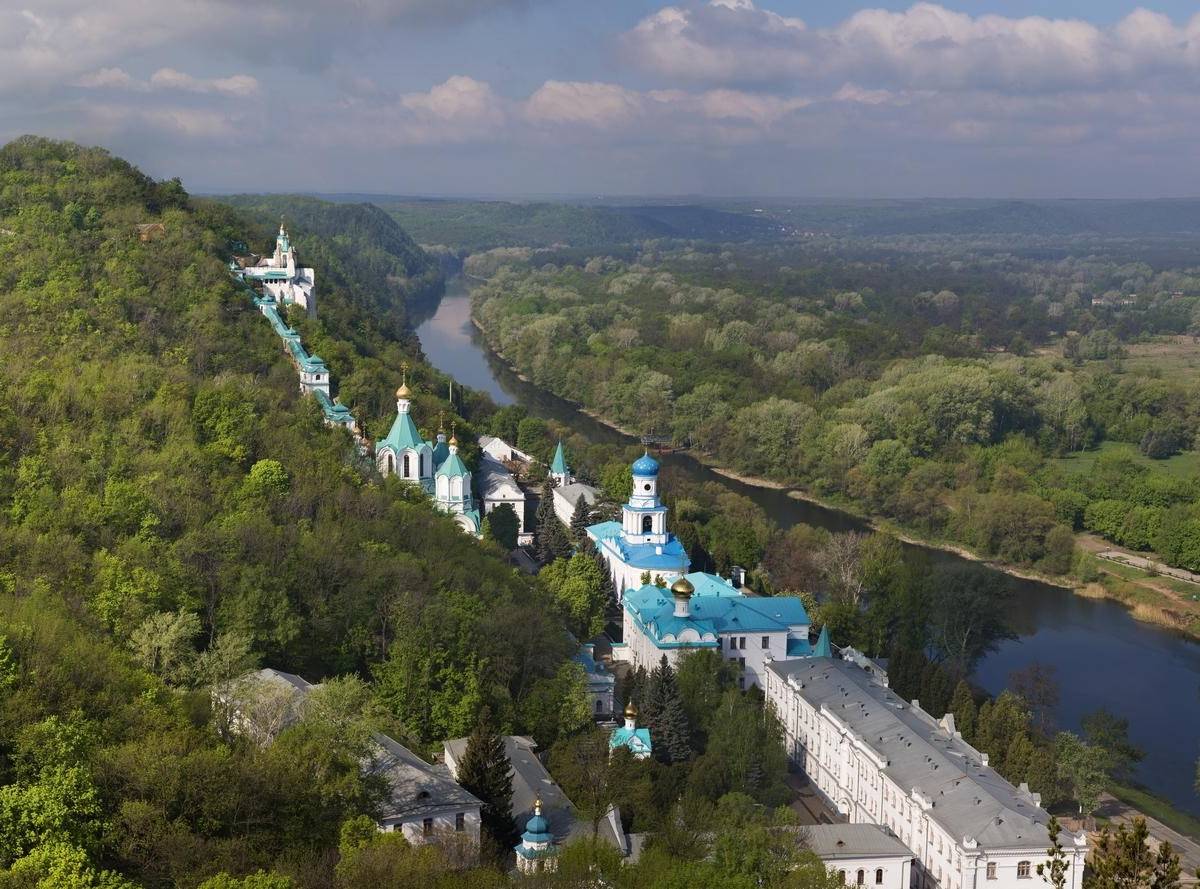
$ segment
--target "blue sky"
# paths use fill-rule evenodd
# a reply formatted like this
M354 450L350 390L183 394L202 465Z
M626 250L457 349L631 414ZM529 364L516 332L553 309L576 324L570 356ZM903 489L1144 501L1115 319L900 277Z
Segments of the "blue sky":
M157 176L180 175L192 190L360 191L420 194L682 194L876 197L953 196L1179 196L1200 194L1200 16L1194 3L1162 0L1146 8L1108 0L828 3L781 0L257 0L54 1L25 6L18 0L0 2L0 140L31 132L105 145Z

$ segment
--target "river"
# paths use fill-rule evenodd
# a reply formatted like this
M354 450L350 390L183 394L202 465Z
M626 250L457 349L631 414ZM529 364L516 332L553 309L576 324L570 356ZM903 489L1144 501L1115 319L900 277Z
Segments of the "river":
M1102 707L1129 719L1131 740L1147 754L1136 772L1139 783L1183 809L1200 816L1200 797L1193 788L1200 749L1200 644L1135 619L1117 602L1083 598L1063 589L1033 581L1010 579L1014 592L1008 621L1017 638L1003 642L979 663L973 678L993 695L1007 687L1009 674L1036 662L1055 668L1061 697L1054 716L1056 727L1078 731L1082 715ZM566 423L593 442L627 444L633 440L580 412L574 405L520 379L485 347L471 322L468 288L463 277L457 276L449 280L445 294L431 317L414 319L423 350L431 363L463 384L489 393L498 404L520 403L533 415ZM837 531L863 529L862 523L850 515L786 496L784 491L756 487L724 477L685 453L662 456L664 468L697 480L717 482L759 504L781 528L801 522ZM929 551L934 560L953 560L959 557L939 551Z

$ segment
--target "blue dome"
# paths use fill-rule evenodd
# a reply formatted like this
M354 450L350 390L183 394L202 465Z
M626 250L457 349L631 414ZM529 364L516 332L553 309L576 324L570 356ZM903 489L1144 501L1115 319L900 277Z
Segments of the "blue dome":
M544 835L549 833L549 824L547 819L539 813L531 817L527 823L526 830L526 834Z
M659 469L659 464L647 452L632 464L632 473L636 476L657 476Z

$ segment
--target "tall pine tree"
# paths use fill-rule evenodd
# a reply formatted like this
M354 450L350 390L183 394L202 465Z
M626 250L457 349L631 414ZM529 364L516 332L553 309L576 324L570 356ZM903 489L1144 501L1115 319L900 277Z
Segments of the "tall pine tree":
M518 832L512 813L512 782L511 767L505 752L504 740L493 727L489 710L485 708L470 736L457 775L458 784L481 800L481 823L485 843L494 857L505 855L517 842Z
M584 494L580 493L576 501L573 513L570 522L571 537L577 543L586 538L586 529L592 522L592 513Z
M685 762L691 757L690 728L674 671L664 655L659 665L650 675L642 696L644 702L641 720L649 727L655 757L666 764L675 764Z

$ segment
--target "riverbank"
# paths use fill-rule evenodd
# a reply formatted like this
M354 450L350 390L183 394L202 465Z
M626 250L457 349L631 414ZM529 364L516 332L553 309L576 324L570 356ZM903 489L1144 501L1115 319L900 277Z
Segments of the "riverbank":
M1026 567L986 558L957 542L924 538L884 517L870 514L842 501L822 497L800 488L730 468L709 455L693 449L685 449L687 456L716 474L748 486L781 492L788 497L841 515L873 530L889 534L910 545L946 553L983 565L1022 581L1038 582L1072 592L1082 597L1108 599L1124 607L1136 621L1173 631L1191 639L1200 639L1200 606L1192 613L1179 598L1155 585L1154 578L1125 577L1121 574L1122 566L1110 562L1097 565L1102 583L1082 583L1070 577L1051 575ZM550 392L598 424L635 440L640 438L640 432L628 428L573 400ZM536 387L536 383L518 369L508 357L491 346L486 330L472 314L470 320L489 350L521 382Z

